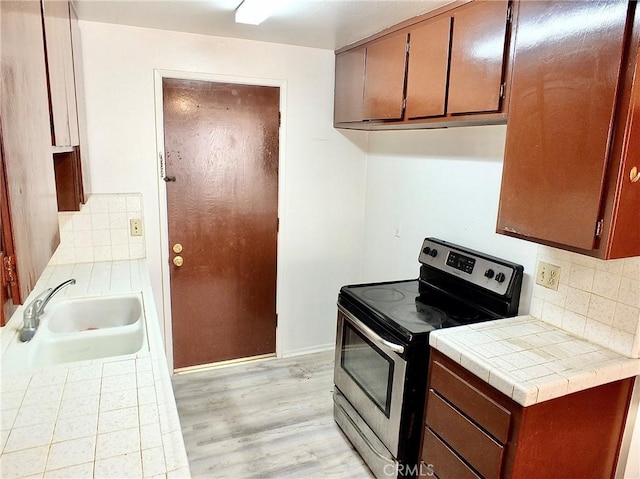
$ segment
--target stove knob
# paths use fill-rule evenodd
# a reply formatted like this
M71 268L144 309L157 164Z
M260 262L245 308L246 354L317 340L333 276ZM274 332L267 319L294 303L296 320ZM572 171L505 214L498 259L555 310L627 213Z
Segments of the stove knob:
M500 283L504 282L506 278L504 273L499 273L495 276L495 280L499 283Z
M431 249L431 248L427 246L427 247L424 248L423 251L424 254L427 255L430 253Z
M438 252L435 248L433 249L431 249L431 250L428 254L433 257L435 258L437 256Z
M495 273L493 269L487 269L484 274L485 277L489 279L493 278Z

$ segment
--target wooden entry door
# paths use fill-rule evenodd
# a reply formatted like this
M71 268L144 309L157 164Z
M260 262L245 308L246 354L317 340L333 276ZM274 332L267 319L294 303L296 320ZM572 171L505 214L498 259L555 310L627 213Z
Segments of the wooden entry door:
M163 100L168 222L174 367L178 368L267 354L275 352L276 306L277 199L279 144L279 88L165 78L163 82Z

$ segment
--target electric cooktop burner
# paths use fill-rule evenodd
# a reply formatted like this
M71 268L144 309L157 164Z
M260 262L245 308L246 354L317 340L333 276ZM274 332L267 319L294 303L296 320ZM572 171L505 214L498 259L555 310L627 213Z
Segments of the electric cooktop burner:
M378 287L371 287L364 289L362 294L364 298L376 302L396 302L401 301L405 298L405 294L397 290L392 288Z
M401 317L404 322L419 326L427 323L435 329L441 328L443 324L447 321L447 317L444 312L434 307L428 306L417 301L412 305L400 305L392 309L391 312L392 317Z
M409 280L394 282L346 286L341 289L343 293L354 298L356 303L362 303L372 310L386 322L392 325L397 325L412 335L422 334L445 327L451 327L482 320L482 314L477 310L464 306L460 302L448 301L437 294L419 293L419 280Z

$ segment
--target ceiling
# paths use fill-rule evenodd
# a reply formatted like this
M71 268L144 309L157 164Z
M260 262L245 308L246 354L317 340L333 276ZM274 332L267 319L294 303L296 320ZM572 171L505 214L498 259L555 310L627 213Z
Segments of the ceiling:
M119 24L269 42L333 50L354 42L402 21L437 8L453 0L293 0L259 26L234 24L234 12L241 0L73 0L80 20Z

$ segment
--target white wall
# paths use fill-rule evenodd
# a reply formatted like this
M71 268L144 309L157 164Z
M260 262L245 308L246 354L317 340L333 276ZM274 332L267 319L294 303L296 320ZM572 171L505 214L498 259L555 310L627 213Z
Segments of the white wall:
M159 200L154 102L154 69L175 70L286 81L287 110L285 116L286 144L281 145L281 188L278 286L279 290L279 351L287 355L333 344L335 332L335 303L340 285L359 280L361 243L363 223L366 133L340 133L332 128L334 54L330 51L90 22L80 22L85 89L88 143L82 153L89 164L91 193L142 192L147 242L146 248L158 311L163 316Z
M365 228L362 267L362 280L373 281L417 277L419 248L424 237L433 236L522 264L526 270L520 307L521 312L528 312L531 293L531 278L537 255L537 246L532 243L495 234L506 130L506 126L483 126L433 130L376 132L370 134L366 187Z

